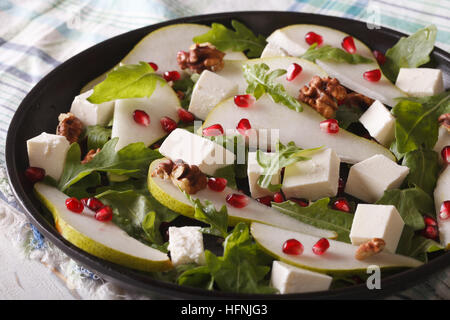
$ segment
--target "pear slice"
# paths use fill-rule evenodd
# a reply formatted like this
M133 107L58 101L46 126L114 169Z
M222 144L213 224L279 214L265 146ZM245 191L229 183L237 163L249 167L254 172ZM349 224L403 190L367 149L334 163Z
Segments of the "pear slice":
M299 221L281 213L250 198L247 206L243 208L236 208L227 204L225 199L228 194L239 193L236 190L226 187L224 191L220 192L213 191L208 188L202 190L191 196L195 199L200 199L201 202L207 200L213 203L217 210L226 205L228 213L229 221L229 225L235 225L240 222L250 222L255 221L281 227L292 230L327 238L336 238L336 232L317 228ZM172 210L190 218L194 218L194 209L191 204L182 191L169 180L164 180L158 177L152 177L151 174L159 163L165 159L160 159L152 162L149 169L148 180L148 187L151 194L162 204Z
M377 154L381 154L395 161L395 157L388 149L377 143L353 134L341 128L337 134L328 134L320 130L319 123L325 119L314 110L306 105L303 109L303 112L297 112L275 102L267 95L263 95L254 105L248 108L239 108L234 103L233 98L225 100L216 106L209 114L203 124L202 128L210 126L214 124L221 124L224 130L235 130L238 123L243 118L248 119L253 129L257 130L264 129L268 130L273 129L278 130L279 139L284 145L291 141L301 148L313 148L321 146L332 148L338 155L343 162L349 163L353 164L364 160ZM271 132L270 142L276 143L275 133Z
M121 229L111 222L103 222L97 221L94 217L84 213L77 214L68 210L65 205L65 200L69 197L56 188L40 183L35 183L34 190L38 198L48 210L52 212L57 230L64 238L74 245L94 256L125 266L135 269L145 271L163 271L172 268L171 262L167 254L146 245L131 237Z
M160 28L150 33L139 42L135 46L120 62L123 64L136 64L141 61L157 63L158 67L156 73L161 74L167 71L174 71L183 72L178 65L176 57L179 50L187 51L193 43L192 39L197 36L208 32L211 28L205 25L186 23L181 24L176 24ZM245 54L241 52L226 51L225 60L243 60L247 59ZM84 92L91 89L97 84L103 81L106 77L107 72L92 80L80 90Z
M356 53L372 60L372 63L360 64L351 64L317 60L316 63L326 71L330 76L338 79L346 87L392 107L396 104L394 98L407 96L406 94L392 83L383 75L379 81L375 82L366 81L363 77L364 72L380 68L371 50L361 41L353 37L356 48ZM343 32L330 28L322 26L305 24L295 24L279 29L273 32L267 39L270 46L266 51L264 57L275 55L279 55L279 51L292 56L299 56L306 52L309 47L305 40L305 35L309 32L314 32L322 36L323 40L322 46L327 45L338 48L342 48L341 43L344 38L349 35Z
M448 250L450 249L450 219L443 220L439 217L440 209L443 202L450 200L450 166L447 166L444 170L440 175L437 181L436 187L434 191L435 206L438 219L437 219L441 244L443 246Z
M355 258L355 253L358 247L347 243L333 240L329 240L330 246L328 250L322 255L315 255L311 249L320 238L315 236L305 234L282 229L272 226L253 222L251 225L251 233L257 243L269 254L282 261L295 266L317 272L333 275L342 275L348 273L365 272L369 266L375 265L383 269L399 269L415 267L422 265L422 262L409 257L383 252L361 261ZM300 255L296 256L283 253L282 249L284 242L289 239L295 239L302 243L304 247L304 252Z

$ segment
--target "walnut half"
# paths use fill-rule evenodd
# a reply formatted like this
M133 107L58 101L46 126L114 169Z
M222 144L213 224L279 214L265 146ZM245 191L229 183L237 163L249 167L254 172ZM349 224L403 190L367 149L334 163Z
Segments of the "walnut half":
M226 54L216 49L216 47L209 43L203 43L201 44L194 44L189 48L189 52L183 51L179 51L177 54L177 60L178 64L182 70L187 69L187 68L199 74L204 70L208 70L213 72L217 72L223 69L224 65L223 59Z
M78 142L79 138L83 131L83 124L74 114L70 113L63 113L58 116L59 123L56 131L57 135L65 136L70 143Z
M357 250L355 254L355 258L358 260L363 260L368 258L380 252L384 249L385 245L385 241L382 239L378 238L374 238L360 245Z
M95 149L97 150L92 149L88 151L84 158L81 162L83 164L85 164L91 161L101 150L100 148Z

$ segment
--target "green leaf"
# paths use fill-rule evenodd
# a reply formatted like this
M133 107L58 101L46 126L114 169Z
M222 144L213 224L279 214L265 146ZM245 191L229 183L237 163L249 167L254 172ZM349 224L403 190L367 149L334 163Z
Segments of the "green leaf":
M423 190L432 196L440 170L439 161L439 154L432 150L414 150L406 153L403 160L402 165L409 167L410 171L406 179L407 182L410 187L416 185Z
M364 111L359 108L351 106L346 105L344 104L345 105L340 105L336 112L335 118L338 122L339 123L339 127L343 129L347 129L351 124L356 123L360 120L359 119L364 112Z
M194 37L193 40L196 43L203 43L208 42L214 45L218 50L223 51L229 50L236 51L245 51L249 58L255 58L260 56L266 44L265 38L261 35L256 36L252 31L243 24L235 20L231 20L231 24L234 29L234 31L225 27L224 25L217 23L213 23L210 30L205 34Z
M391 111L396 118L395 133L395 148L398 153L404 153L422 148L428 149L432 149L437 142L439 129L438 118L441 114L450 112L450 90L441 94L429 97L417 98L402 98Z
M318 200L307 207L302 207L291 201L287 201L280 203L272 203L272 207L277 210L304 223L323 229L335 231L338 235L337 240L343 242L350 243L349 235L353 221L353 215L345 212L331 209L328 206L331 199L327 198Z
M90 150L100 148L100 149L107 143L111 136L112 130L111 128L107 128L99 125L94 125L96 126L89 126L87 127L85 135L87 136L87 142L88 150Z
M325 61L329 61L341 63L356 64L370 63L374 61L374 59L370 59L362 56L358 54L351 54L339 48L331 47L330 45L326 45L316 49L317 45L316 43L309 47L307 51L299 57L313 62L317 59Z
M440 244L430 239L428 239L414 232L414 229L406 225L403 230L402 234L397 247L396 253L407 256L426 262L428 261L427 253L435 252L436 251L444 249Z
M309 155L322 148L302 149L297 147L294 142L290 142L285 146L279 141L276 146L276 152L267 154L257 149L257 163L264 169L257 182L260 187L275 192L280 190L282 184L272 185L271 183L273 176L277 174L280 169L296 162L308 160L310 159Z
M224 167L220 168L216 170L213 176L215 177L224 178L227 180L227 186L233 189L237 189L235 165L233 163L232 165L228 165Z
M391 48L386 51L386 62L381 67L383 72L387 78L394 82L396 81L400 68L413 68L418 67L430 61L430 54L433 49L437 33L437 29L435 25L431 25L426 27L407 37L403 37Z
M187 270L180 275L177 280L177 284L192 287L201 288L207 290L213 290L214 280L207 266L199 266L194 268Z
M180 91L182 92L184 97L181 100L181 106L186 109L189 107L190 102L192 95L193 90L195 83L190 76L182 79L173 82L173 84L172 88L173 88L175 92Z
M161 86L166 85L166 81L156 74L147 62L141 62L137 64L121 65L109 73L104 81L95 86L92 95L87 100L92 103L97 104L118 99L137 98L150 97L156 88L157 84Z
M216 143L222 146L236 155L236 159L234 165L234 172L235 178L247 178L247 171L248 149L245 140L242 135L236 135L232 136L228 135L224 135L222 136L217 136L205 137L210 139ZM229 186L232 188L233 183L229 182ZM218 173L224 175L226 172L220 172ZM227 178L226 175L222 177ZM227 168L223 170L228 170ZM217 176L216 174L213 176ZM231 172L230 175L231 178Z
M253 95L257 100L265 93L269 94L274 102L280 103L293 110L300 112L303 110L302 105L293 97L288 94L282 84L274 82L275 79L286 73L286 70L278 69L269 72L270 69L268 65L264 63L258 64L243 64L243 74L248 84L246 92Z
M76 197L77 199L86 198L92 196L92 192L95 187L101 185L101 175L97 172L93 172L68 188L66 189L65 194L71 197Z
M59 190L64 191L69 187L95 171L109 172L117 174L126 175L137 178L146 178L148 169L151 162L162 157L159 152L145 147L144 143L132 143L116 152L115 147L119 138L114 138L107 142L99 153L89 162L85 164L80 164L81 152L78 143L73 143L70 147L67 154L64 169L58 185Z
M425 214L430 214L434 215L434 203L432 198L426 193L417 187L402 190L398 189L394 189L385 191L383 197L376 202L376 204L390 205L394 205L400 214L406 226L409 226L415 230L422 230L425 226L423 216Z

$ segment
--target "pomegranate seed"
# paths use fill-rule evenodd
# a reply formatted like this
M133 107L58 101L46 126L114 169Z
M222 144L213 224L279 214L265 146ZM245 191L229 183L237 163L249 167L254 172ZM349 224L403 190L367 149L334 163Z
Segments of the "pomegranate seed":
M350 208L349 204L347 200L343 198L339 198L341 199L337 199L333 204L333 208L340 211L346 212L350 212Z
M41 168L37 167L30 167L26 169L25 174L26 177L31 183L35 183L43 180L46 174L45 170Z
M145 111L141 110L135 110L133 113L133 118L136 123L143 126L148 126L150 123L150 118L148 114Z
M369 70L371 71L364 72L363 77L365 80L372 82L376 82L380 80L381 78L381 72L379 69L375 69L373 70Z
M340 195L344 193L345 188L346 184L345 180L341 178L339 178L338 187L338 194L340 194Z
M303 245L297 240L295 239L289 239L284 242L282 249L285 254L294 255L300 255L303 253L304 249Z
M287 72L286 79L287 81L291 81L295 79L302 71L302 67L298 64L297 63L293 63L288 67Z
M225 188L227 184L227 179L223 178L218 178L212 177L208 179L208 187L212 190L218 192L222 192Z
M329 242L326 238L322 238L316 242L312 249L313 253L317 255L321 255L325 253L329 247L330 246Z
M158 66L157 64L152 62L148 62L148 63L152 69L156 72L158 70Z
M174 120L169 117L163 117L160 119L160 123L164 131L166 131L168 134L177 128L177 124Z
M342 40L341 45L348 53L352 54L356 52L356 48L353 37L349 36L347 36Z
M186 110L182 108L179 108L177 112L179 117L181 121L185 123L189 123L194 121L195 117L193 114Z
M251 125L248 119L241 119L238 124L236 128L240 134L245 136L248 134L248 130L252 129L251 128Z
M321 121L320 124L319 124L322 131L329 134L335 134L339 132L339 128L338 121L335 119L326 119L328 120Z
M96 211L103 207L104 205L101 201L94 197L90 197L92 198L85 198L81 199L81 201L83 204L83 205L87 207L93 211Z
M379 65L383 65L386 61L386 57L382 52L375 50L374 49L373 53L376 59L379 64Z
M426 238L434 240L438 238L438 231L436 226L428 225L428 227L427 225L423 231L422 229L422 236L424 236Z
M322 36L313 32L308 32L305 36L305 41L310 45L314 44L316 42L319 47L323 42L323 40Z
M276 192L274 195L274 202L279 203L280 203L285 201L283 194L280 192Z
M426 226L436 226L437 224L436 220L431 217L427 216L424 216L424 222Z
M248 205L249 200L247 196L240 194L230 194L226 196L226 202L230 205L237 208L243 208Z
M165 73L164 71L163 78L167 81L175 81L180 79L180 73L177 71L166 71Z
M255 199L259 202L267 206L271 207L271 202L275 199L271 196L269 195L267 196L262 197Z
M441 220L445 220L449 218L450 214L450 200L448 200L443 202L440 208L439 217Z
M238 95L234 96L234 102L238 107L245 108L251 107L255 102L256 100L253 96L249 94L244 94L246 95Z
M302 207L307 207L309 205L308 202L302 199L294 198L290 198L289 200L294 202Z
M104 206L97 211L95 215L95 219L99 221L106 222L112 220L113 216L113 212L111 207L109 206Z
M450 146L447 146L442 149L441 154L443 160L446 164L450 164Z
M205 136L216 136L223 135L224 133L224 131L221 125L219 124L214 124L202 130L202 134Z
M65 204L67 209L71 211L76 213L80 213L83 211L84 207L83 203L79 200L76 198L72 197L65 200Z

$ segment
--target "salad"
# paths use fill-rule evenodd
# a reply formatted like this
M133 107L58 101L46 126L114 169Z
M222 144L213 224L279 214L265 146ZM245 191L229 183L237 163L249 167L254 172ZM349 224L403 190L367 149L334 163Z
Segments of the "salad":
M296 293L331 290L364 282L369 276L368 270L376 265L384 275L423 265L430 256L443 253L450 244L450 91L445 91L442 70L422 66L429 62L437 31L433 25L401 39L385 53L373 51L356 38L338 30L316 25L296 24L276 30L267 38L256 34L239 21L232 21L230 28L218 23L208 26L197 24L174 24L151 32L114 68L87 84L74 99L69 112L60 115L55 134L43 133L27 141L29 167L25 173L45 211L51 213L56 228L66 240L94 256L147 273L154 278L186 286L237 293Z

